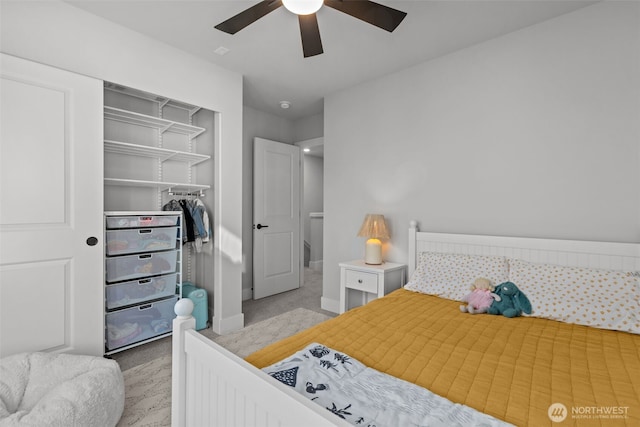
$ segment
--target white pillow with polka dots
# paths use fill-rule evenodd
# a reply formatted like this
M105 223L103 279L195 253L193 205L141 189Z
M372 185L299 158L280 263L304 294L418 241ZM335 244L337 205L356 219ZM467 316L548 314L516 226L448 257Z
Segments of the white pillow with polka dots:
M533 309L532 316L606 329L617 330L635 333L640 333L640 280L633 273L617 271L531 263L519 260L509 260L509 281L513 282L529 299Z
M477 278L483 277L492 281L495 286L508 280L508 262L506 257L474 255L455 254L428 252L420 252L418 257L416 270L404 288L408 290L438 296L443 298L461 301L470 291L470 287Z

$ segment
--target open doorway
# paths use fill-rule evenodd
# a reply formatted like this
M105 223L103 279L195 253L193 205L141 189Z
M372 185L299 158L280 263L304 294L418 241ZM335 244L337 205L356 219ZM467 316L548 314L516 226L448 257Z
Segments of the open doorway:
M254 288L250 289L249 295L243 299L243 312L246 325L250 325L298 308L303 308L331 316L336 314L322 309L322 242L315 241L319 254L316 264L317 271L307 267L301 268L300 287L290 292L282 292L269 297L256 299L252 298ZM312 140L303 141L293 144L299 148L302 155L300 179L301 186L300 231L301 238L300 259L303 260L304 248L307 244L309 249L314 239L311 235L311 214L323 213L323 188L324 174L323 137ZM255 271L255 260L252 256L251 265L253 274ZM307 152L303 151L305 147L311 149ZM257 229L258 222L252 221ZM320 223L324 220L319 217ZM307 262L312 261L307 257ZM301 260L300 265L305 264ZM310 250L306 253L310 255ZM255 281L251 282L255 285Z
M295 143L302 149L303 155L303 201L302 206L303 238L303 252L304 266L308 267L317 272L322 273L323 253L323 198L324 164L323 138L315 138Z
M253 298L258 299L299 288L303 278L301 270L301 221L300 215L302 194L301 177L301 150L297 147L280 142L254 137L253 236Z

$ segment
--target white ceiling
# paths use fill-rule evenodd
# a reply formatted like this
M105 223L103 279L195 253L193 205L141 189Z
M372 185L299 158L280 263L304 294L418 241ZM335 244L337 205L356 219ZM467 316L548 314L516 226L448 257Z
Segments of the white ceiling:
M383 4L407 12L407 17L392 34L329 7L322 7L317 14L325 54L303 59L297 17L281 7L233 35L216 30L214 26L258 2L239 0L117 0L67 1L87 11L188 52L228 69L236 71L244 76L244 104L289 119L295 119L321 113L325 95L478 43L586 6L594 1L566 0L443 0L377 1ZM213 52L222 45L230 51L224 57ZM291 101L291 108L284 110L278 105L281 100Z

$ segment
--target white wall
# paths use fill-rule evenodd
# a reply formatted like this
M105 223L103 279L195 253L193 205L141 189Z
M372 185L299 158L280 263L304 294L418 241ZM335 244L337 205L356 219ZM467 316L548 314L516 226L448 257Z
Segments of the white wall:
M309 215L312 212L323 212L323 190L324 182L323 177L324 163L324 159L320 157L308 155L304 155L304 188L303 192L304 196L302 217L304 224L304 240L309 243L311 239L311 233Z
M303 207L302 218L304 230L304 241L311 244L311 221L309 217L310 212L323 212L323 190L324 182L323 177L324 173L323 158L304 155L304 174ZM302 147L311 144L315 145L324 135L324 113L314 115L298 119L294 123L294 135L296 143ZM321 238L310 249L310 257L312 252L314 256L309 259L312 261L318 261L322 259L321 249L322 247ZM315 221L322 221L320 218ZM315 262L315 266L320 264Z
M640 5L635 2L603 2L376 80L330 95L325 100L325 169L324 274L323 307L334 307L339 297L339 261L363 257L364 240L355 237L365 213L382 213L388 218L392 236L385 248L386 260L406 262L408 220L417 219L422 229L430 231L629 242L640 242Z
M298 142L322 137L324 134L324 114L322 113L298 119L293 122L294 141Z
M226 332L242 327L244 322L241 310L241 265L225 254L226 248L220 248L220 235L224 233L242 240L242 76L224 69L169 46L102 19L60 1L30 2L1 1L0 48L3 52L82 74L184 101L220 113L216 116L215 171L215 197L214 220L216 252L214 265L210 266L213 275L215 292L213 325L215 332Z

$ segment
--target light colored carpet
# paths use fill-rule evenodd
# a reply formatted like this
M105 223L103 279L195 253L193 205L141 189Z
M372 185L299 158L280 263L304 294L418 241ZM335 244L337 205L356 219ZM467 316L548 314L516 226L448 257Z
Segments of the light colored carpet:
M171 355L165 355L151 361L124 371L125 387L125 409L118 426L169 426L171 422ZM243 358L265 346L296 333L330 318L326 315L302 308L298 308L254 324L234 333L213 338L217 343Z

